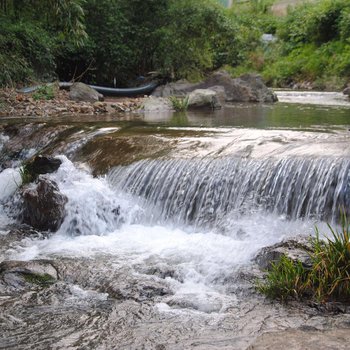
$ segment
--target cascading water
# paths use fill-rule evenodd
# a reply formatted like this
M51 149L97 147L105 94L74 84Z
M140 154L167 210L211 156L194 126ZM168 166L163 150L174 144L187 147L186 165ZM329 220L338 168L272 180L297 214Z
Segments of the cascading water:
M3 300L0 290L0 304L6 311L0 339L0 347L28 349L34 344L40 349L48 348L55 342L55 348L113 349L117 343L120 349L160 348L171 349L186 348L217 349L225 347L239 350L245 349L257 335L269 330L318 326L317 319L267 303L253 293L254 267L252 260L260 249L299 234L313 234L315 223L326 234L323 220L336 220L340 206L350 208L350 160L347 155L347 133L340 135L285 131L236 130L232 133L207 129L205 140L193 129L163 137L160 147L168 142L175 151L162 153L155 147L154 159L132 160L149 157L133 153L133 145L128 133L118 136L119 127L103 128L97 127L82 133L77 128L44 145L53 154L65 154L76 163L61 155L62 164L57 172L46 176L57 183L60 191L68 197L67 214L59 231L51 235L17 236L7 242L8 228L0 232L0 239L8 248L1 249L0 260L19 260L50 259L59 272L59 281L54 285L34 293L25 293L23 299ZM101 169L123 163L115 161L123 151L129 165L113 167L105 176L93 177L85 163L94 155L93 167L106 152L115 153L115 157ZM19 172L13 168L0 174L1 202L19 186ZM125 139L130 147L118 148L114 142L119 136ZM310 139L318 146L313 154L305 150ZM102 148L92 142L100 137L108 147ZM0 219L4 225L5 213L0 206ZM328 153L319 152L326 143ZM188 145L196 145L187 154ZM0 142L7 143L7 135ZM189 160L191 154L198 155ZM273 152L274 157L266 158Z
M286 215L289 219L310 218L333 220L338 216L340 208L350 208L350 159L338 158L312 158L258 159L228 158L221 158L143 160L126 167L119 167L112 170L109 174L108 179L117 189L145 199L154 208L153 213L160 212L156 219L166 222L170 220L178 224L193 225L199 227L217 227L229 212L239 212L243 213L258 209L267 211L279 215Z

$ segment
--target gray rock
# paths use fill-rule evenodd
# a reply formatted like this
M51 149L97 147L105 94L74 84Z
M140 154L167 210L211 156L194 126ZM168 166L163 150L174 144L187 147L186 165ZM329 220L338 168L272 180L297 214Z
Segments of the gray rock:
M193 91L188 95L188 108L204 108L217 109L221 108L221 105L219 101L218 94L217 92L210 89L197 89Z
M226 93L226 102L265 102L270 103L275 102L278 100L276 95L271 90L267 88L262 79L259 75L251 74L246 74L238 78L232 78L228 72L224 71L214 72L206 81L199 85L202 88L209 88L212 86L223 86Z
M255 261L259 266L262 270L271 269L272 263L276 263L284 254L293 261L300 261L304 267L309 268L313 265L312 264L309 253L307 253L311 251L311 247L309 241L305 239L292 239L278 243L272 246L266 247L259 251L256 257L255 256Z
M70 89L69 96L70 99L76 101L95 102L100 100L101 98L100 94L98 92L87 85L83 83L78 82L73 84Z
M225 88L223 86L217 85L215 86L211 86L210 89L211 90L216 92L217 94L217 98L221 105L224 105L226 101L227 98Z
M262 79L259 75L251 74L246 74L238 78L232 78L228 72L224 71L218 71L209 76L207 79L199 83L193 84L183 81L179 81L174 83L170 83L163 86L159 86L153 93L154 96L168 97L171 96L183 96L197 89L213 89L215 91L224 91L225 101L228 102L251 102L270 103L278 101L276 94L265 85Z
M159 86L153 91L152 96L159 97L167 97L174 96L178 97L185 96L187 93L192 91L196 89L197 84L193 83L190 83L185 80L179 80L179 81Z
M34 260L32 261L3 261L0 265L0 291L19 291L38 286L42 287L50 284L58 280L58 272L50 260Z
M67 197L60 192L56 183L42 176L40 176L37 184L33 187L26 188L22 191L23 205L23 223L29 224L31 226L36 229L41 230L57 231L63 221L66 214L65 205L68 201Z
M60 159L52 157L39 155L35 157L33 161L28 164L26 168L27 168L30 173L34 178L36 175L43 174L52 173L58 170L58 169L62 163Z
M141 110L145 112L165 111L169 111L173 110L171 102L166 98L150 96L150 97L146 99L141 107Z
M350 96L350 86L348 86L343 90L343 94L349 96Z

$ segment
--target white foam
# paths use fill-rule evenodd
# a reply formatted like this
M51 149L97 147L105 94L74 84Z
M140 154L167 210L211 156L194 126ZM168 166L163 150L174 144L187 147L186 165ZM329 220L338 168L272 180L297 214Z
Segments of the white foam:
M328 92L306 91L301 91L279 90L274 90L277 95L279 102L289 103L308 104L312 105L329 106L337 106L350 107L349 97L339 92Z
M59 184L60 191L68 197L68 202L66 206L67 215L59 231L59 233L77 235L89 235L93 234L100 235L106 234L115 230L123 222L131 220L139 209L137 206L129 207L128 201L121 196L116 194L109 186L107 182L104 178L96 178L82 169L77 169L65 156L60 157L63 162L58 171L49 177Z
M22 181L19 169L15 169L9 168L7 169L6 169L0 173L0 202L6 200L13 195L16 191L21 185Z
M169 302L176 308L188 307L202 312L218 312L224 307L226 295L220 296L223 281L231 276L242 265L247 264L260 248L273 244L290 235L292 236L301 233L312 233L312 222L289 221L282 217L264 213L251 213L239 216L234 214L226 216L225 231L219 228L208 232L204 230L196 232L188 228L182 229L165 225L145 224L146 220L132 220L143 211L134 200L112 190L104 178L93 178L89 173L78 169L64 157L61 157L63 163L57 173L50 175L58 184L61 190L69 199L67 206L68 214L58 233L48 239L40 240L25 239L9 253L11 259L28 260L39 258L51 258L55 256L94 258L107 255L112 263L133 267L136 274L140 273L140 268L160 264L168 266L175 271L177 276L165 278L175 294ZM120 205L120 215L116 215L112 210Z
M12 259L29 260L41 257L63 256L70 257L97 257L101 254L107 254L118 263L130 266L146 266L149 260L165 263L178 271L184 282L169 279L170 286L181 296L195 294L211 293L217 290L215 283L231 275L241 264L247 264L257 251L264 246L275 243L290 234L295 235L306 224L290 223L280 220L276 223L276 218L270 217L274 225L267 225L268 217L264 223L252 225L250 230L243 239L236 238L234 233L230 236L226 236L212 232L190 233L177 229L161 226L148 226L133 224L125 224L118 230L101 236L97 235L68 236L62 233L58 234L47 240L25 241L23 246L12 253ZM244 218L245 222L249 224L249 218Z

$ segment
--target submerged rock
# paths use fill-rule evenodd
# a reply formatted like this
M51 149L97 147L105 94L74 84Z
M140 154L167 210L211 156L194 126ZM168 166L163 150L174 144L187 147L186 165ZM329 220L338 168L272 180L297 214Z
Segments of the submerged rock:
M23 201L23 222L30 225L35 229L44 230L57 231L66 216L65 205L68 200L66 196L59 192L58 186L55 182L40 175L38 182L35 187L25 188L22 193Z
M101 97L99 93L95 90L89 86L83 83L78 82L73 84L70 89L69 96L70 99L75 101L79 101L94 102L101 100Z
M221 105L219 101L218 94L217 92L210 89L197 89L193 91L188 95L188 108L203 108L220 109Z
M3 261L0 265L0 291L19 291L38 286L42 287L51 284L58 280L58 272L50 260L34 260L32 261Z
M272 264L278 262L280 258L284 255L294 261L300 261L305 268L309 268L312 266L312 262L309 253L311 250L310 242L305 239L292 239L275 244L272 246L266 247L259 251L259 252L255 258L255 261L261 269L265 270L271 268Z

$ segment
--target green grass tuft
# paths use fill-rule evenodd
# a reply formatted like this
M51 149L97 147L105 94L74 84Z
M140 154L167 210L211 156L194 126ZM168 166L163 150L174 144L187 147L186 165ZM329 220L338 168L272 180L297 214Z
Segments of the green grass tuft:
M34 179L31 173L27 164L20 166L20 170L19 170L22 182L21 186L22 185L23 186L32 182Z
M329 225L331 235L324 240L320 239L320 234L316 228L316 237L311 239L312 250L309 252L312 263L312 268L306 269L300 262L296 262L285 256L283 256L277 263L273 264L271 270L267 273L266 280L257 282L257 289L268 297L274 299L278 299L284 301L291 299L311 299L321 303L331 301L350 302L350 225L344 213L342 219L341 229L337 230Z
M188 96L181 98L183 97L170 96L169 99L170 103L171 101L172 106L175 110L176 111L180 112L182 111L186 111L188 108L189 98Z

